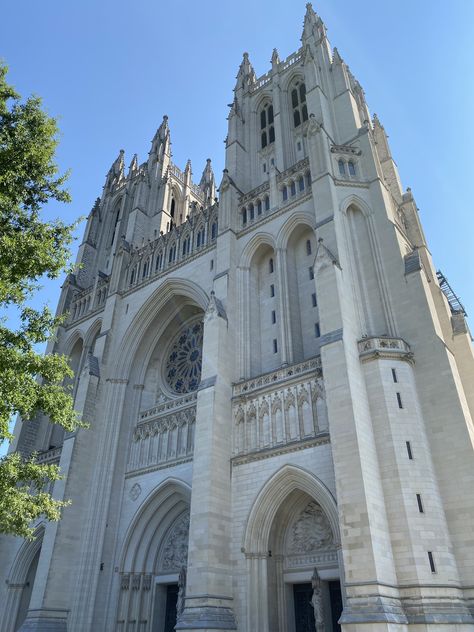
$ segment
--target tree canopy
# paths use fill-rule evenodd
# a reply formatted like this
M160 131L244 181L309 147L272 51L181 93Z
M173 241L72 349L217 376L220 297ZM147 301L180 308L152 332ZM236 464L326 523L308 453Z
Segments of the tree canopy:
M59 220L43 221L40 211L48 201L70 202L70 195L64 187L68 174L59 175L55 157L58 140L58 123L44 111L39 97L33 96L23 101L6 79L7 67L0 63L0 309L5 313L16 309L20 325L15 329L10 328L5 315L0 321L0 444L13 439L8 427L13 417L19 414L23 423L32 423L37 415L47 415L51 423L60 425L70 432L81 424L74 409L72 396L64 385L65 379L73 376L66 357L53 353L45 355L37 353L37 346L53 336L62 319L54 316L46 306L37 311L28 304L37 291L42 277L55 278L63 272L68 264L74 224L69 225ZM33 533L31 522L43 514L49 520L59 520L62 506L68 503L54 500L48 491L50 483L60 477L58 466L38 464L35 455L23 455L16 452L0 458L0 532L31 538Z

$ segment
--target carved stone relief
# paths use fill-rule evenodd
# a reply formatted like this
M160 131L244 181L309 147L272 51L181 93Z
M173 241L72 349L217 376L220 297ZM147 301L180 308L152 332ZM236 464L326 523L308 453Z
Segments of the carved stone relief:
M185 512L178 519L172 527L164 542L161 557L161 566L160 570L165 571L175 571L179 572L182 568L187 566L189 530L189 512Z
M291 528L288 541L288 554L296 554L311 553L317 551L325 550L333 547L333 538L331 528L327 519L320 506L312 500L303 510Z

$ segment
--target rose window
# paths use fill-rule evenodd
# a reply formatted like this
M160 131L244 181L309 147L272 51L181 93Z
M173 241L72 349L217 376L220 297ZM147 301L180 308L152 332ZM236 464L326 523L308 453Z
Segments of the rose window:
M203 325L203 321L186 325L177 335L168 351L166 361L164 373L167 383L174 393L182 394L196 390L200 382L201 377L202 357Z

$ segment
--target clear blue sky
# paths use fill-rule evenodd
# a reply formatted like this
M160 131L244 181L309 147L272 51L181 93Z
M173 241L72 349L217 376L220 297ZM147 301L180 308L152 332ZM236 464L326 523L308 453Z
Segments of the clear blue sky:
M305 7L304 1L245 0L235 3L214 0L165 2L157 0L82 0L78 2L20 0L3 4L0 31L0 55L10 67L9 80L23 96L32 93L42 96L49 113L58 117L62 135L58 156L61 169L72 169L69 186L74 202L68 206L49 205L47 217L59 216L71 220L88 213L96 197L100 195L106 173L121 148L125 149L127 165L135 151L145 161L155 130L165 114L169 114L174 161L183 168L187 158L191 158L195 179L199 179L207 157L211 156L218 181L223 167L227 112L243 51L248 51L258 76L268 71L272 48L276 46L282 59L299 47ZM474 95L473 78L474 42L474 2L467 0L359 0L317 0L313 5L326 24L331 45L336 46L365 90L370 109L377 113L390 137L392 152L399 167L404 187L412 187L436 266L442 269L468 310L474 317L474 211L469 188L474 179ZM60 281L46 283L40 297L56 307Z

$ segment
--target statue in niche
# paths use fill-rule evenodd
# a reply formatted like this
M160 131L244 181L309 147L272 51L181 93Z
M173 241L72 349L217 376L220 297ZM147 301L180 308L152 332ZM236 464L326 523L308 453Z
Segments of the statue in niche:
M322 583L316 568L314 570L311 580L312 588L313 590L311 602L314 611L315 625L315 632L323 632L325 628L324 619L324 614L322 594Z

